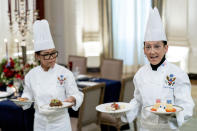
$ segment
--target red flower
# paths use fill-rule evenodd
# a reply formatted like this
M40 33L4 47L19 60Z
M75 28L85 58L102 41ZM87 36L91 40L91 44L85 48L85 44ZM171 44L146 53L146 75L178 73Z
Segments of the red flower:
M10 59L10 68L14 68L15 64L13 59L11 57Z
M4 84L0 82L0 87Z
M15 79L18 79L23 80L24 78L24 74L26 74L30 69L34 67L34 65L32 64L27 64L23 66L19 59L14 59L10 58L9 61L6 59L2 59L2 61L0 61L0 83L4 84L8 86L12 86Z
M5 76L9 78L13 77L14 75L14 71L10 70L9 69L6 73L5 71Z
M12 87L14 85L12 84L8 84L8 87Z
M3 72L6 73L9 71L8 68L4 68Z
M16 73L15 78L20 79L23 77L19 74L17 74Z
M25 64L25 68L30 68L30 64Z

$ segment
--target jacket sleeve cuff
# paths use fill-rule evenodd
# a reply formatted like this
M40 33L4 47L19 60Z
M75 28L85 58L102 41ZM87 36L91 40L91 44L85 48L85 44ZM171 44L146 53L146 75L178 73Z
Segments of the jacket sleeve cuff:
M129 123L133 122L133 121L136 117L137 113L136 115L136 112L131 111L126 113L127 119L127 120ZM134 116L134 114L135 114L135 115Z
M25 110L29 109L31 107L31 103L23 106L22 105L22 109Z
M121 117L121 121L126 123L127 122L128 122L126 115L122 115Z
M176 113L177 123L179 127L183 125L184 121L184 116L183 111Z
M33 103L30 103L21 107L23 108L21 109L25 110L30 108L32 104ZM20 97L27 98L31 101L32 101L32 98L30 97L28 96L30 95L24 94Z
M73 106L72 107L73 110L75 111L79 110L78 109L81 105L83 101L83 96L85 95L81 92L77 93L79 94L73 95L71 96L75 97L76 101L76 104Z

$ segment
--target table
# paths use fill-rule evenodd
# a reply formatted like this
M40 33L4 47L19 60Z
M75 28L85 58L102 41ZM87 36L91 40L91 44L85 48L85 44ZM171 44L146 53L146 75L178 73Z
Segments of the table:
M26 110L24 110L20 107L17 106L12 102L8 100L5 100L0 102L0 128L2 128L2 131L33 131L33 125L34 113L33 104L32 107Z
M104 82L106 85L105 90L104 99L103 103L114 102L120 101L119 100L121 86L121 82L120 81L112 80L101 78L85 78L78 81L85 81L100 82ZM81 88L83 88L82 86Z
M121 86L121 82L119 81L112 80L100 78L98 79L94 79L90 81L99 82L104 82L106 84L104 96L104 100L103 103L114 102L118 102L119 100Z

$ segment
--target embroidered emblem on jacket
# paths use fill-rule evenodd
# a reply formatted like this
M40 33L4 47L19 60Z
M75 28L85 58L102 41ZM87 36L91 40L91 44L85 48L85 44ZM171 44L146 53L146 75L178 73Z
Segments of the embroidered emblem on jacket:
M166 85L167 85L172 88L172 87L175 83L176 77L172 74L168 75L170 76L166 76Z
M56 79L58 79L58 83L61 85L63 85L65 82L66 78L62 75L61 75Z

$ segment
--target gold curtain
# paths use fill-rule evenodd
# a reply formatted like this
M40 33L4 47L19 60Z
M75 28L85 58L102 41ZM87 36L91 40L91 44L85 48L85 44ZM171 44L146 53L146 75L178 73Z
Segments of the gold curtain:
M113 47L112 30L112 1L110 0L99 0L100 10L99 9L100 13L100 22L101 36L103 47L103 54L102 54L104 58L113 58Z
M158 8L161 18L163 15L162 16L163 13L163 2L166 0L162 1L164 0L152 0L152 4L153 8L156 7Z

